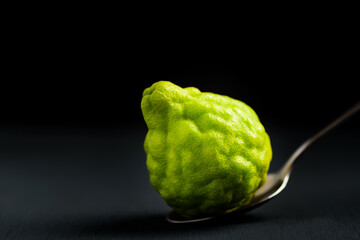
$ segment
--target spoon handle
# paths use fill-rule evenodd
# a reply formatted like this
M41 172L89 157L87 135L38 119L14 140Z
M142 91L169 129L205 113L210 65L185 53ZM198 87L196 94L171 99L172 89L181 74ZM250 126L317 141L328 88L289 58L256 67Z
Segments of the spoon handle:
M290 157L283 167L281 168L280 173L284 176L289 173L292 169L293 168L293 164L295 161L308 147L322 136L328 132L355 113L360 110L360 101L353 106L336 119L316 134L307 140L301 145L297 148L297 149Z

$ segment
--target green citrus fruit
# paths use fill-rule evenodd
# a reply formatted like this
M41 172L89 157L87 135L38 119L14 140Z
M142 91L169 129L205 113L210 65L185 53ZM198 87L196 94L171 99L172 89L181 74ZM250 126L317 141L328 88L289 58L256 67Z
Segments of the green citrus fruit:
M182 88L167 81L158 81L144 91L141 106L144 118L149 130L146 136L144 147L147 154L147 166L152 186L156 189L169 206L183 216L189 218L202 215L213 215L230 212L249 203L255 191L265 182L267 173L272 156L272 151L269 137L255 112L249 106L242 102L226 96L209 93L202 93L195 87Z

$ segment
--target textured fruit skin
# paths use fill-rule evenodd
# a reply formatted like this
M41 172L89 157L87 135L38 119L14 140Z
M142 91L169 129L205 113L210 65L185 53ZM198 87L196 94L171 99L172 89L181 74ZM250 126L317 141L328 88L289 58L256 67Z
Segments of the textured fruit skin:
M156 189L170 207L185 217L214 215L232 211L251 202L253 194L265 181L272 155L272 151L269 137L255 112L250 107L244 103L226 96L209 93L202 93L195 87L182 88L167 81L158 81L144 91L141 106L144 118L149 130L146 136L144 146L147 157L147 166L152 186Z

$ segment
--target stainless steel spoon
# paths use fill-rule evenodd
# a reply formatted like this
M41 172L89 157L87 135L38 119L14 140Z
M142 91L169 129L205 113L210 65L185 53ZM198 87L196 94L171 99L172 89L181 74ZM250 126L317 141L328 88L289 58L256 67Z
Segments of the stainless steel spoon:
M276 172L267 174L267 179L264 185L256 191L250 204L249 204L230 213L214 216L201 217L192 219L186 219L177 214L174 210L167 216L167 220L172 223L185 223L198 222L226 216L233 214L241 214L249 211L258 207L273 198L281 192L286 186L288 182L295 161L305 149L309 147L313 143L326 133L328 132L355 113L360 110L360 102L356 104L323 129L303 143L298 148L290 157L281 169Z

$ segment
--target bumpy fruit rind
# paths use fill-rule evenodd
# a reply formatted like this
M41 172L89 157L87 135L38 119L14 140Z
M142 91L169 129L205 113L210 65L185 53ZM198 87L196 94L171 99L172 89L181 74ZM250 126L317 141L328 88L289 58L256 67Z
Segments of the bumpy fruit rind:
M226 96L209 93L203 93L193 87L183 88L166 81L158 81L144 91L141 106L144 118L149 130L146 136L144 146L147 157L147 166L152 186L158 191L168 205L184 217L188 217L214 215L232 211L249 203L254 193L265 181L272 155L272 151L269 137L255 112L249 106L242 102Z

